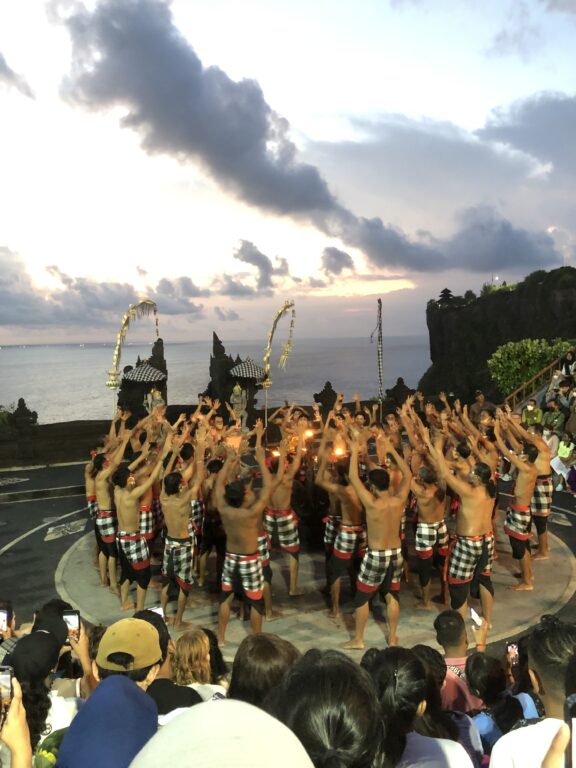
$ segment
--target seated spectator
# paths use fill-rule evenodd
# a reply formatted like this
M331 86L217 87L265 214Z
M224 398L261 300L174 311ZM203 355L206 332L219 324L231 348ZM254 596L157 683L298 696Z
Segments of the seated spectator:
M368 673L345 655L336 651L320 651L315 649L309 651L288 671L279 687L271 693L268 703L269 711L292 730L303 745L314 765L318 767L331 765L352 768L379 765L382 758L383 732L381 713L373 683Z
M190 687L198 693L205 702L215 697L225 697L226 689L222 686L211 684L210 645L207 635L199 628L185 633L176 641L174 655L172 664L174 680L178 685Z
M136 683L122 675L114 675L101 682L72 722L65 735L59 748L57 764L60 768L84 768L88 766L95 768L128 768L132 760L157 731L158 713L154 702Z
M525 693L529 695L533 701L539 717L543 717L545 714L543 705L541 700L535 691L529 669L528 647L529 641L529 634L518 639L517 644L518 651L516 664L509 664L509 673L508 678L511 685L511 690L513 694Z
M565 684L569 662L576 651L576 626L562 622L554 616L543 616L538 626L531 632L528 645L529 669L534 686L544 705L546 717L536 722L511 731L500 738L493 747L490 768L539 768L544 757L564 718Z
M468 410L469 417L476 427L481 423L481 416L482 412L486 412L486 415L493 416L496 410L496 406L492 403L486 400L484 393L480 390L475 391L475 400Z
M162 659L158 632L149 622L133 618L126 618L115 623L108 628L102 637L99 646L95 664L98 679L103 680L113 675L124 675L134 682L145 691L154 680L160 668Z
M13 696L5 718L0 723L0 757L2 765L7 764L12 768L30 768L32 764L32 753L30 733L22 700L22 692L18 680L13 679ZM7 748L9 756L5 756Z
M548 410L543 415L542 423L545 429L548 429L557 435L561 434L564 428L566 417L564 413L560 410L558 402L555 397L548 402Z
M164 765L177 768L268 768L272 765L285 766L292 768L312 768L312 763L301 743L286 726L260 709L241 701L223 700L216 704L193 707L176 718L158 731L131 763L130 768L159 768Z
M155 701L158 711L160 725L167 721L164 716L177 710L189 707L202 702L201 696L191 688L176 684L172 678L172 661L175 649L166 624L164 620L160 615L153 611L145 609L136 613L133 618L146 621L154 627L158 634L161 653L161 664L157 676L147 689L147 693Z
M215 634L210 628L201 627L202 630L208 638L210 649L210 661L211 677L210 682L214 685L220 686L227 690L229 687L229 669L224 659Z
M568 351L560 361L558 368L558 373L563 377L573 377L576 370L576 361L573 351Z
M48 631L38 630L20 639L11 655L6 659L6 663L13 668L15 676L20 683L22 691L22 699L30 732L31 745L33 750L37 748L43 735L68 727L78 710L81 700L75 697L65 698L58 695L55 691L51 690L52 674L58 663L61 645L54 635Z
M466 674L469 687L484 703L484 709L472 718L480 733L485 754L490 754L495 743L502 735L509 732L520 720L537 718L538 714L533 699L526 693L512 694L507 688L506 673L504 667L499 660L483 653L475 653L468 657L466 664Z
M559 477L559 481L556 487L556 491L562 491L568 476L569 471L574 459L574 451L576 447L570 433L564 432L559 443L557 455L550 463L551 468Z
M468 755L462 746L456 742L448 739L423 736L415 730L416 722L426 711L427 678L424 667L415 654L408 649L393 647L380 652L373 668L373 676L380 704L385 734L384 747L386 768L407 768L411 766L424 764L432 765L436 768L469 768L473 765Z
M445 682L441 692L443 709L461 711L467 713L476 711L482 708L482 701L471 693L466 681L465 669L468 647L467 631L463 617L458 611L446 610L439 614L434 621L437 642L444 649L444 660L447 667L447 672Z
M260 707L269 693L280 685L285 675L296 662L300 659L301 655L297 648L291 643L274 634L264 633L257 635L249 635L241 642L234 659L228 693L229 698L238 699Z
M525 408L523 409L521 418L523 424L527 427L537 424L541 424L543 420L543 411L538 407L535 399L530 399Z
M428 688L426 698L426 712L416 723L415 730L423 735L439 737L453 738L453 732L440 730L434 731L429 724L431 720L442 723L441 716L450 718L455 727L457 733L456 740L463 746L476 768L481 766L484 752L479 732L471 717L462 712L445 710L442 706L441 693L448 671L442 655L434 648L424 645L415 645L412 650L424 665L428 678L432 678L433 686L428 679Z

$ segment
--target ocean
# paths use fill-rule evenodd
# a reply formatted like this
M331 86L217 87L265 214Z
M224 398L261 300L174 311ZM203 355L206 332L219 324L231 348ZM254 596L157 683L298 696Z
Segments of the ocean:
M84 419L108 419L112 415L115 396L105 385L108 369L112 367L113 344L37 345L0 347L0 405L8 407L23 396L29 409L37 411L39 423L43 424ZM282 344L275 346L271 360L272 386L269 391L269 406L278 406L286 400L310 405L314 394L321 391L326 381L330 381L335 389L344 392L346 401L357 391L363 400L376 396L378 389L377 347L367 338L331 339L296 339L286 367L282 370L277 366ZM164 348L168 371L168 402L176 404L197 403L198 393L204 391L209 381L209 361L212 348L212 342L169 343L165 341ZM384 337L384 386L390 389L401 375L408 386L414 387L430 363L427 336ZM244 359L249 356L261 365L264 351L262 341L243 341L223 341L227 353ZM126 342L122 350L120 370L126 365L135 365L138 356L145 360L151 353L151 344ZM264 405L264 393L258 395L258 405Z

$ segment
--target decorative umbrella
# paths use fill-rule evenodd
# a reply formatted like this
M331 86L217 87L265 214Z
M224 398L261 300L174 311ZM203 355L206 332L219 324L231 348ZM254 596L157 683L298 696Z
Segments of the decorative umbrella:
M166 379L166 374L165 374L147 363L143 363L129 371L128 373L124 374L122 378L129 381L149 383L154 382L158 382Z
M234 377L261 380L265 377L266 374L265 369L255 363L250 357L235 366L230 370L230 374Z

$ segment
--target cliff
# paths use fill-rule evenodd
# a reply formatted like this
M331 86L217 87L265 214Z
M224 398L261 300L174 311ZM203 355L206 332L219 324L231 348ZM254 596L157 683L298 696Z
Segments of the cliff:
M490 399L500 400L501 396L491 379L487 366L488 357L502 344L527 338L576 338L576 268L564 267L549 272L537 271L515 286L500 287L495 289L488 285L478 299L470 291L463 297L453 297L445 290L439 301L428 301L426 316L429 334L431 365L420 381L419 388L426 394L433 394L443 390L451 392L467 401L472 399L474 390L482 388Z

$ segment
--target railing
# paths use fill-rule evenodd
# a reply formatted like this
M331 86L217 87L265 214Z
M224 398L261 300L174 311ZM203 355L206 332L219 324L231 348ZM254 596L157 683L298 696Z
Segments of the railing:
M538 392L544 385L549 383L553 371L558 370L560 362L567 353L557 358L534 376L528 380L511 394L505 398L505 403L513 410L528 399Z

